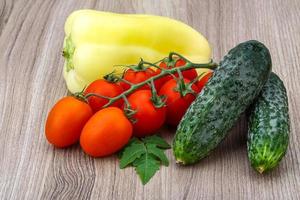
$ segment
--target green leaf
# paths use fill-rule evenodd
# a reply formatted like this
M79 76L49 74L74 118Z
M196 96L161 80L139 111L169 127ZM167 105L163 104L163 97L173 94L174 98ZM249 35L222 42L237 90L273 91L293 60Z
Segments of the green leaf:
M132 138L131 138L127 144L127 146L131 145L132 144L138 144L142 142L138 139L139 138L134 137Z
M169 165L168 159L164 153L165 148L170 148L170 146L165 140L158 136L151 136L142 139L132 138L123 150L119 151L120 159L120 167L121 169L131 165L135 167L135 169L144 185L153 177L157 170L159 170L160 164L167 166Z
M162 138L156 135L154 135L152 136L146 137L142 140L146 143L149 143L154 144L158 147L165 149L168 149L172 147Z
M150 180L159 169L159 162L150 154L146 153L133 163L138 174L144 186L149 180Z
M169 164L169 161L163 150L158 148L155 144L150 144L152 143L148 144L148 143L146 144L147 150L148 152L156 157L161 160L161 163L166 166L170 165Z
M132 144L137 144L142 142L138 139L136 138L131 138L125 147L120 150L117 154L118 158L121 159L126 148Z
M120 161L120 167L121 169L124 168L133 162L140 157L141 157L141 155L146 153L146 149L143 143L141 143L131 142L131 144L125 148Z

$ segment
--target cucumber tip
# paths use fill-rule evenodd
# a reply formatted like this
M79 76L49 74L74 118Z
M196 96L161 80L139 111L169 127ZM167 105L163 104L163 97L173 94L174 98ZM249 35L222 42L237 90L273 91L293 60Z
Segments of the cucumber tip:
M261 175L265 170L264 166L259 166L255 168Z

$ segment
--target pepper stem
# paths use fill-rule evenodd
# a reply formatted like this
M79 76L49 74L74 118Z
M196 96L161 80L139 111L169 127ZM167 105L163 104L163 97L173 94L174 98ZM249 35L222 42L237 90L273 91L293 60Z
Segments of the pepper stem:
M62 54L66 61L66 68L67 72L68 72L74 68L73 61L73 55L75 51L75 47L72 41L71 36L70 34L65 40L65 41Z

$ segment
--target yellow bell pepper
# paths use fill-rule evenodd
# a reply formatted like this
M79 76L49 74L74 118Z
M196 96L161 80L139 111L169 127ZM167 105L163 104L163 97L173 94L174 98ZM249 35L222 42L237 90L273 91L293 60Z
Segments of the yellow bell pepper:
M166 17L136 14L120 14L90 10L79 10L72 13L67 19L65 26L64 56L66 60L64 68L64 75L69 91L73 93L81 91L86 86L93 81L115 70L120 72L121 68L116 65L124 65L137 64L142 57L145 61L155 62L167 56L171 51L179 53L194 62L203 63L209 62L211 58L211 49L207 40L198 32L189 26L181 22Z

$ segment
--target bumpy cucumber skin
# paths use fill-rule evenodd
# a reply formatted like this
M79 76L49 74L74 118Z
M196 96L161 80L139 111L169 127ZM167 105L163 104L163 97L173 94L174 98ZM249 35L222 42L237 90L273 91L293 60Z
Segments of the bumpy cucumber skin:
M252 107L249 118L249 128L247 145L248 151L248 157L252 167L260 173L262 173L270 170L277 166L282 158L285 154L288 146L290 127L288 109L288 100L285 87L283 83L277 75L272 72L267 82L264 86L261 93Z
M229 130L237 120L242 112L249 106L258 95L268 78L271 68L271 57L268 49L261 43L255 40L251 40L240 44L230 50L218 67L209 81L202 91L191 105L184 116L177 128L176 134L173 141L173 153L178 163L185 164L192 164L207 156L221 141L227 134Z

